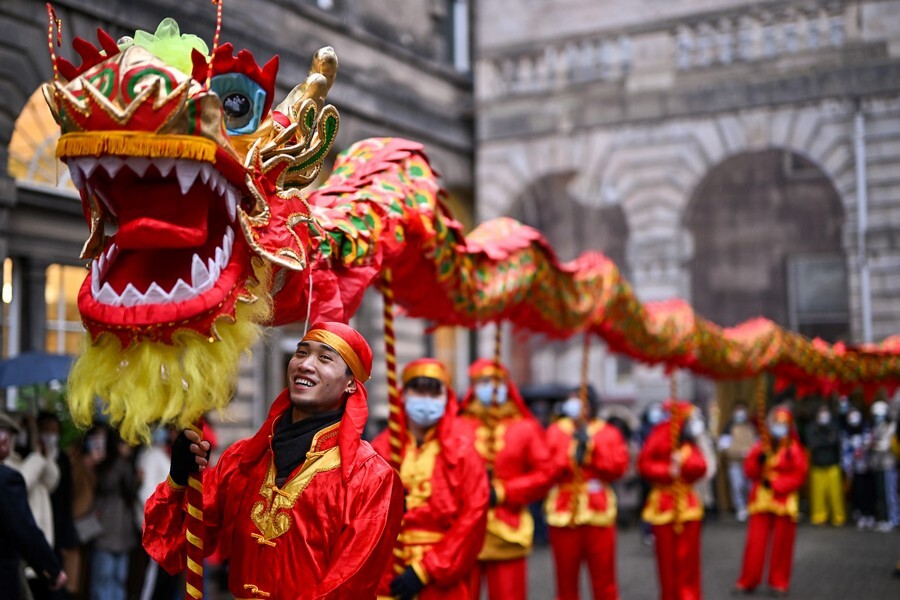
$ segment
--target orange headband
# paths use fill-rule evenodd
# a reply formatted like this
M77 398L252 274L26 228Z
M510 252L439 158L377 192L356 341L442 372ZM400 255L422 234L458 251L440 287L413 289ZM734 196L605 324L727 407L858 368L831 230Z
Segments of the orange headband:
M322 329L314 329L307 332L301 341L316 341L330 346L335 349L348 366L356 379L360 382L363 383L369 379L369 374L365 369L359 357L350 345L341 337L329 331Z
M417 377L423 377L435 379L441 381L445 386L450 387L449 375L445 369L439 364L432 362L412 365L405 368L402 374L402 385Z
M507 373L503 370L493 365L489 365L472 374L473 379L488 377L496 378L502 380L507 380Z

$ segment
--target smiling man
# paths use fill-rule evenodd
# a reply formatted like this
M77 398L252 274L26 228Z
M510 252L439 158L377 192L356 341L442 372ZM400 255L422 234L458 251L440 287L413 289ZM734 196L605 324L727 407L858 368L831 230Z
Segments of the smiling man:
M403 491L398 477L361 437L368 413L364 383L371 371L372 351L363 337L349 326L338 323L316 323L304 337L287 366L288 386L273 403L266 421L254 437L232 445L204 475L205 553L217 549L230 558L229 588L236 598L343 599L374 598L378 580L390 558L403 513ZM173 446L169 479L160 485L147 503L143 543L149 554L171 573L185 569L184 490L190 471L207 465L208 443L189 430Z

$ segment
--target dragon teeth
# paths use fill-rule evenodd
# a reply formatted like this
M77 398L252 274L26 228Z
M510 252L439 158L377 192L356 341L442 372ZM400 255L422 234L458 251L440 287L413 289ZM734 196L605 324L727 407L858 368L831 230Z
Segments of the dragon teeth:
M123 159L116 156L104 156L99 159L100 166L110 175L113 179L125 164Z
M205 184L209 183L210 178L217 174L213 166L208 163L202 163L200 173L201 181Z
M156 282L152 282L144 296L145 302L141 303L148 303L152 304L168 302L169 296Z
M226 184L225 203L231 223L235 221L238 201L238 195L237 191L233 186Z
M116 306L120 305L121 301L119 295L114 291L109 283L105 283L96 296L96 300L101 303Z
M191 275L193 288L199 291L211 283L209 270L203 260L196 254L194 254L192 261Z
M137 289L133 284L129 283L126 287L120 298L121 298L121 305L127 307L136 305L142 302L144 296Z
M170 294L170 300L173 302L180 302L195 297L197 294L191 286L186 283L183 279L178 279Z
M81 169L77 166L76 167L75 161L70 161L68 168L70 175L71 180L74 186L80 191L84 189L85 185L85 180L82 173Z
M139 177L143 177L151 164L153 164L152 160L148 158L136 157L130 157L125 160L127 166Z
M153 161L153 163L157 168L161 176L165 177L169 175L175 165L176 161L175 159L167 158L158 158Z
M182 195L186 195L196 179L201 169L202 164L200 162L191 160L181 160L176 163L176 171Z

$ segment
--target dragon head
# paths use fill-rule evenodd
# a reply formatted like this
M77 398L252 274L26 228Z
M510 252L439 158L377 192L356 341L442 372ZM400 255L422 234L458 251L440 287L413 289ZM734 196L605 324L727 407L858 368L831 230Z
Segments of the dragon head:
M175 22L166 18L154 34L142 32L118 42L98 29L99 48L79 38L72 44L83 60L78 67L60 57L55 62L60 77L44 85L43 94L61 130L56 156L66 163L80 193L89 234L81 255L91 266L77 298L89 344L70 374L70 405L77 420L89 422L97 395L123 434L133 439L146 436L146 424L161 419L185 424L228 400L239 353L253 343L269 313L268 278L272 265L294 270L305 269L310 211L299 191L315 179L338 131L338 112L324 102L337 70L337 59L331 47L316 52L309 75L273 111L272 107L278 57L260 67L247 49L234 54L231 44L223 44L209 53L200 38L181 35ZM220 383L212 383L205 360L219 352Z

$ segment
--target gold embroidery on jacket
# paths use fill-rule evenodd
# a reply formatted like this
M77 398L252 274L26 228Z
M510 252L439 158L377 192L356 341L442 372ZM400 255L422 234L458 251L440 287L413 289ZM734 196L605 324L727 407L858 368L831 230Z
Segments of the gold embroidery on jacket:
M409 435L409 440L401 466L400 473L401 480L407 492L406 501L406 510L409 511L427 504L432 494L432 478L437 456L441 450L439 440L433 437L426 440L421 447L417 447L416 440Z
M268 473L258 493L264 498L254 504L251 509L251 519L259 531L259 534L252 534L259 544L273 545L271 541L287 532L292 524L291 510L301 494L316 474L340 468L340 449L336 446L323 451L311 451L307 453L305 462L300 471L280 488L275 483L275 470L274 461L270 458ZM327 439L328 427L320 432L313 441L312 447L317 447L317 442L321 441L319 435L323 434L322 439Z

